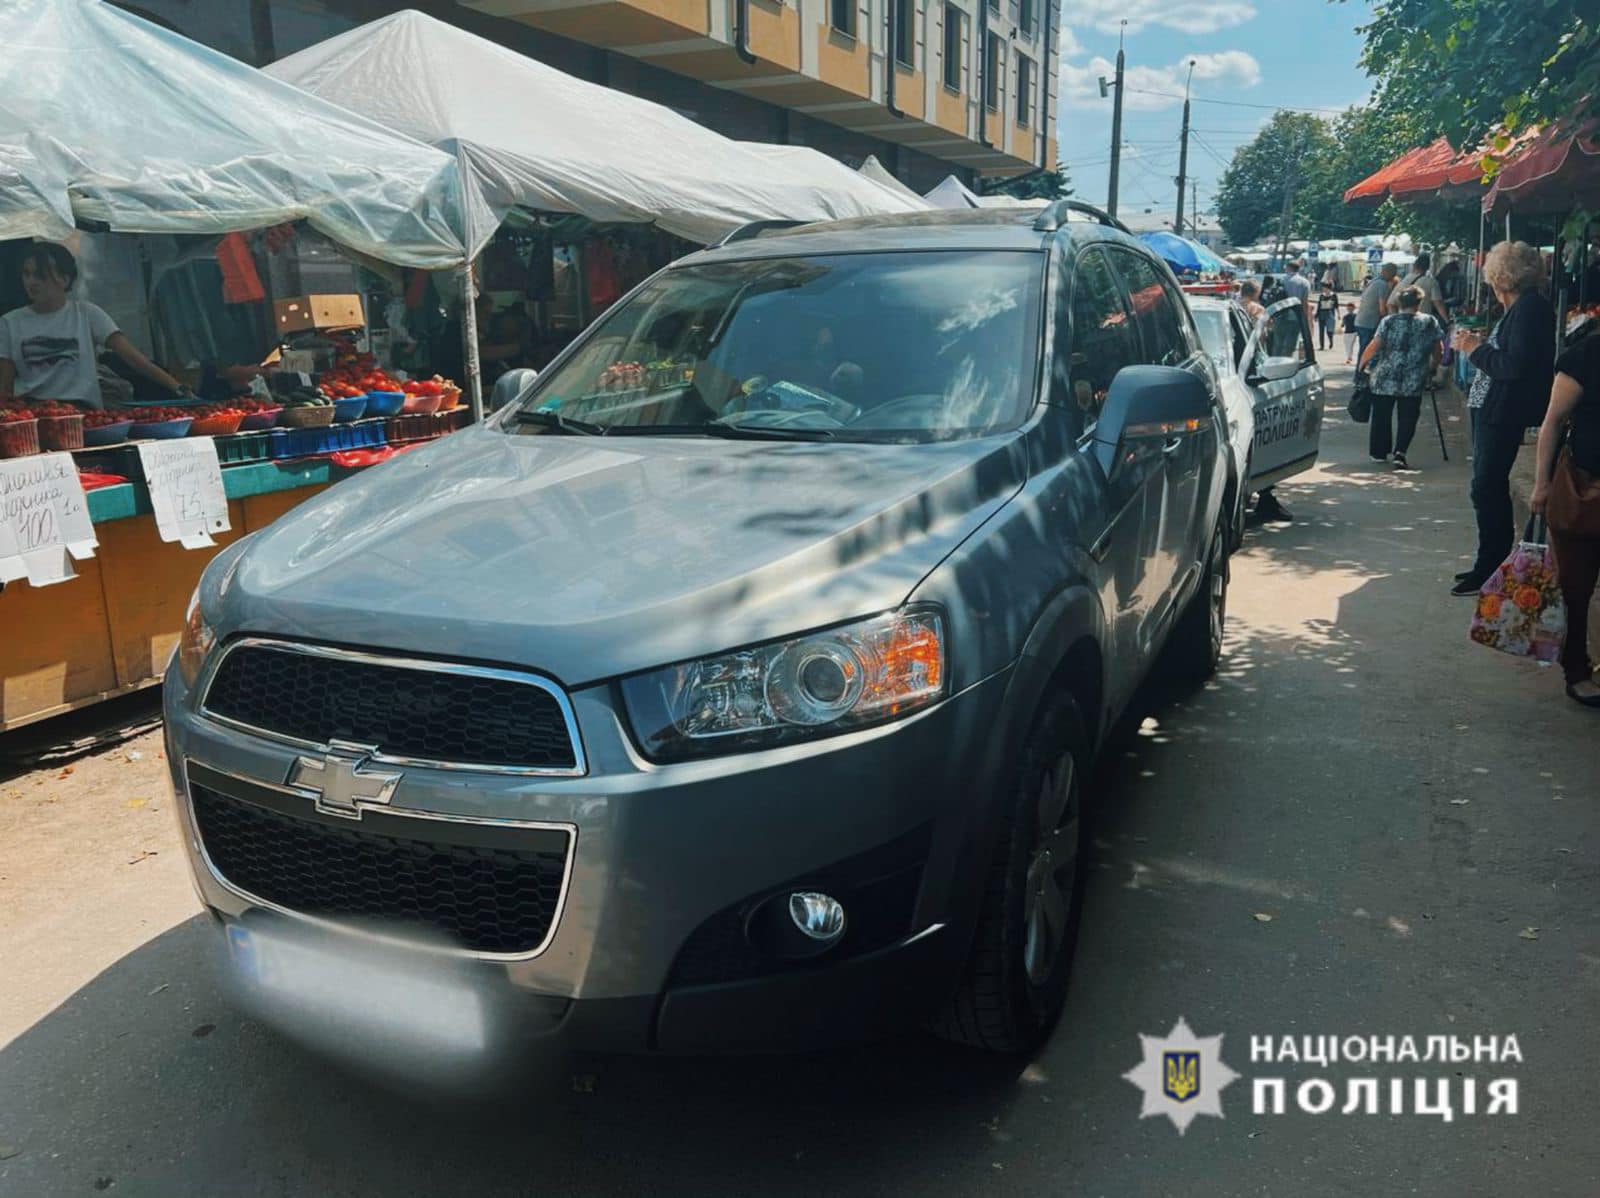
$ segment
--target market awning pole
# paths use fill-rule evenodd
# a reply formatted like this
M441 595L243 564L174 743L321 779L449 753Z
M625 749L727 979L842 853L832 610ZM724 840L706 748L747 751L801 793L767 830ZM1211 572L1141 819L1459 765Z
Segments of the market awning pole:
M1480 311L1482 306L1483 271L1486 233L1486 221L1483 213L1480 207L1478 251L1474 264L1474 278L1472 298L1474 312Z
M463 360L466 376L466 386L472 418L475 423L483 420L483 403L476 314L476 296L473 278L472 264L469 260L459 268L461 285Z

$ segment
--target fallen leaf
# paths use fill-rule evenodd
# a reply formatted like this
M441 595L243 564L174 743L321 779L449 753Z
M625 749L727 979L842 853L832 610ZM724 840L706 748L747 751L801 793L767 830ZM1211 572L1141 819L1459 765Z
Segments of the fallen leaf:
M69 766L64 767L58 775L58 779L65 779L74 773L74 767L69 765Z
M1525 927L1519 934L1519 938L1530 940L1538 940L1540 928L1535 927Z
M1256 921L1265 923L1273 921L1273 916L1267 913L1257 912L1252 916Z
M143 807L149 802L149 798L134 798L126 801L125 806L131 809L137 809Z
M158 851L154 850L143 850L128 862L129 865L135 865L144 860L158 855Z
M20 1147L4 1143L0 1143L0 1160L10 1159L19 1155L21 1151Z
M198 1039L202 1039L210 1035L215 1029L215 1024L207 1023L197 1026L191 1033L192 1037Z

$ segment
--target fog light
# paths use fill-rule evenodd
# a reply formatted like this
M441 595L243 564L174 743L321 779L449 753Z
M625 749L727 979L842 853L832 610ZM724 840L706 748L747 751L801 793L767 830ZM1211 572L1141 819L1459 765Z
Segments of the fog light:
M846 925L846 917L842 905L831 896L817 892L796 892L789 895L788 906L790 917L796 928L807 937L822 944L832 944L842 936Z

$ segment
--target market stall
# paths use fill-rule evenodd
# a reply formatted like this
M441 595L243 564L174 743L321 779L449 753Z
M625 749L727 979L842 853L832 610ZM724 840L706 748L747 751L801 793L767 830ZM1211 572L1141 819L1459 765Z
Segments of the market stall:
M142 403L132 384L102 371L107 387L81 404L24 387L0 400L0 610L9 633L0 644L0 730L156 682L183 623L185 602L206 562L220 549L338 479L453 428L460 416L438 412L453 390L441 380L388 378L356 340L370 332L360 295L307 294L273 300L261 278L283 263L251 255L245 233L287 246L340 247L372 270L449 269L465 259L455 160L98 0L29 0L0 8L0 96L0 308L18 309L14 266L39 257L31 237L72 247L59 261L86 266L70 295L104 300L142 341L232 320L258 357L233 359L266 376L241 397L217 363L206 363L221 390L214 404L188 394ZM236 312L218 313L183 282L201 268L217 277L215 309L230 285L245 289ZM305 260L296 278L303 281L329 265ZM192 387L203 379L173 363L175 375Z
M534 286L497 287L486 278L473 288L480 300L459 305L466 373L477 381L476 359L484 345L507 344L479 327L485 320L551 333L553 302L583 325L646 273L693 246L713 243L742 225L761 220L813 221L917 210L926 205L901 196L814 151L757 146L728 139L664 106L582 80L420 12L402 10L301 51L266 68L274 77L451 153L458 160L464 239L473 257L496 253L507 277L526 277ZM496 369L541 364L514 354ZM563 271L574 285L558 296ZM480 312L482 293L497 293Z

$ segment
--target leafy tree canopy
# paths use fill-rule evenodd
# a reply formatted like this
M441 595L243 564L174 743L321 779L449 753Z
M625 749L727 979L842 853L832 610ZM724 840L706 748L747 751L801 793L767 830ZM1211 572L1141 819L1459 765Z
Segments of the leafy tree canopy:
M1582 119L1600 115L1600 5L1593 0L1382 0L1374 6L1372 21L1361 28L1365 41L1362 64L1378 81L1374 107L1382 114L1397 117L1448 137L1456 147L1476 147L1501 128L1512 133L1526 126L1570 116Z

